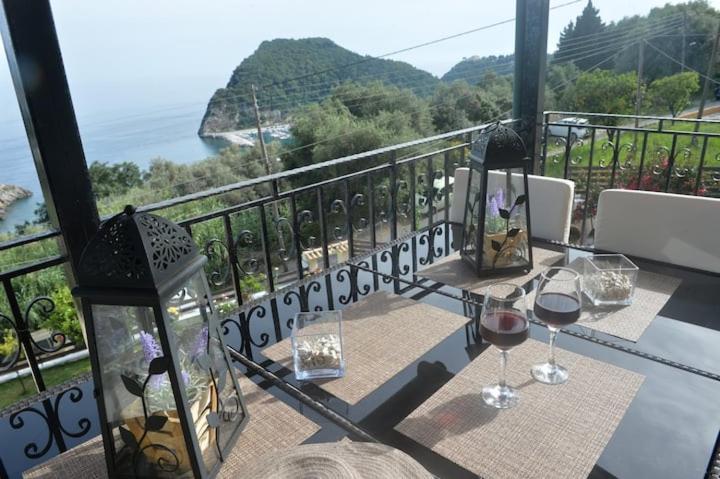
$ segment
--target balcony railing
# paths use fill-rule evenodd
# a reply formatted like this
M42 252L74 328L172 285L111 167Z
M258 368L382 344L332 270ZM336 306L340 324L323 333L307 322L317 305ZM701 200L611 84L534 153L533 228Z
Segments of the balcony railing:
M545 113L543 150L541 168L543 175L569 179L575 182L576 195L573 216L573 232L570 242L592 245L593 225L598 197L601 191L608 188L623 188L718 197L720 196L720 121L646 116L611 115L588 113L550 111ZM569 117L589 120L587 125L569 125L563 120Z
M338 269L336 281L348 284L348 292L333 292L330 284L318 285L315 274L386 245L411 233L421 232L413 256L422 265L450 250L451 238L448 223L455 168L466 164L472 135L486 126L481 125L200 192L140 207L173 218L186 228L209 258L207 273L222 315L228 342L251 357L253 349L281 339L288 326L276 322L270 332L252 335L251 320L264 314L277 318L260 307L237 314L239 306L266 296L273 314L284 305L299 304L307 310L309 292L327 290L327 308L352 301L349 296L363 295L351 270ZM541 174L572 179L576 184L574 242L591 244L594 206L602 188L621 187L720 196L720 122L560 112L546 112ZM18 445L21 457L5 446L0 453L0 478L19 477L20 472L98 434L91 379L85 374L70 382L48 388L41 365L72 349L64 335L50 331L50 339L42 344L33 334L32 315L49 313L55 306L50 298L19 295L18 283L61 267L67 259L62 255L53 255L0 273L5 295L0 322L17 340L24 352L0 358L0 374L29 367L38 394L0 413L0 432L4 443ZM50 232L0 245L1 252L53 240L60 232ZM188 218L187 206L223 197L227 206ZM570 129L560 120L570 116L590 119L584 133ZM390 253L401 255L402 242Z

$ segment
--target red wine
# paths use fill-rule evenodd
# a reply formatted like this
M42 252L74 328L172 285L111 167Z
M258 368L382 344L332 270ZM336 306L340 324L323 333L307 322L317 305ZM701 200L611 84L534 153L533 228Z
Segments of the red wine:
M561 293L548 292L540 294L536 299L533 311L536 317L547 324L554 326L562 326L574 323L580 318L580 303L577 298L567 294Z
M509 311L501 311L488 314L482 319L480 327L480 332L483 338L500 349L506 350L519 345L525 341L528 337L528 322L525 317L515 312Z

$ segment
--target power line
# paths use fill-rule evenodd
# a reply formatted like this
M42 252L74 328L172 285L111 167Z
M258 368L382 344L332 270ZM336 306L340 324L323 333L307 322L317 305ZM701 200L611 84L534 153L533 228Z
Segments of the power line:
M648 41L646 41L647 45L648 45L656 51L670 60L683 67L698 74L701 77L713 83L720 85L720 82L713 79L695 69L673 57L664 51L660 49Z

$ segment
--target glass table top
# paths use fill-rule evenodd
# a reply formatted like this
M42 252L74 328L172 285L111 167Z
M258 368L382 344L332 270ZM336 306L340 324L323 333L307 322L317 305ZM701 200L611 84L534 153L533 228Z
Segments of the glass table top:
M255 382L323 427L306 442L331 442L347 437L363 441L359 431L410 454L438 477L478 477L470 471L397 431L395 427L489 347L476 327L483 296L423 278L419 272L452 251L449 231L442 230L429 237L427 230L380 249L354 262L358 267L342 266L249 304L223 321L228 346L259 365L269 378L242 367ZM681 279L681 283L636 343L577 324L568 327L558 336L557 347L643 375L645 379L588 477L702 477L706 472L720 431L720 350L717 346L720 334L720 276L632 258L641 269ZM356 402L347 402L313 382L297 381L290 368L265 356L263 350L290 337L292 320L296 312L345 308L381 292L387 292L461 316L466 323L445 337L438 337L430 348ZM567 264L589 252L558 245L535 243L543 247L564 253L557 265ZM535 320L528 331L532 339L547 343L549 331ZM523 288L529 293L538 285L531 279Z

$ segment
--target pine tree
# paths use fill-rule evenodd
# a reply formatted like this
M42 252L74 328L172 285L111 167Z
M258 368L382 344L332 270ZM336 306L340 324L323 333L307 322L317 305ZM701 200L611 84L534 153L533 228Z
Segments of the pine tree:
M554 56L555 62L559 63L572 61L581 69L587 69L607 58L608 52L598 51L597 43L591 40L595 38L601 41L602 37L599 34L605 31L606 27L599 14L599 10L593 6L592 0L589 0L581 15L577 17L575 23L571 22L566 26L561 34L558 49ZM604 64L604 68L612 67L612 65Z

